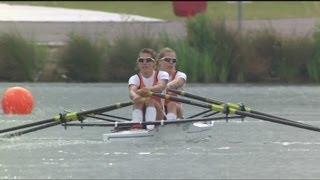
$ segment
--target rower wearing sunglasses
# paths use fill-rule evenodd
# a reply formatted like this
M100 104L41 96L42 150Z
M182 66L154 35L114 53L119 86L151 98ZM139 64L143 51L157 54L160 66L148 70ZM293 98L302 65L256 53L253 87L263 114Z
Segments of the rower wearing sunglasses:
M176 56L176 52L173 50L169 48L164 48L162 49L161 49L158 55L158 59L159 69L165 71L169 73L169 81L167 85L167 89L177 89L181 90L185 85L187 78L186 74L180 71L177 71L176 66L177 61ZM181 103L167 100L165 102L165 107L166 117L168 120L172 119L183 118L182 108L182 104ZM166 92L171 95L175 95L170 92Z
M136 61L139 72L129 78L129 94L134 103L133 107L132 116L132 122L153 121L163 119L163 100L158 97L149 97L149 91L161 93L165 90L169 77L168 73L164 71L156 71L155 68L156 63L155 60L156 53L153 49L145 48L139 52L139 56ZM153 129L155 125L147 125L146 129ZM142 126L139 126L140 124L137 125L132 128L142 128Z

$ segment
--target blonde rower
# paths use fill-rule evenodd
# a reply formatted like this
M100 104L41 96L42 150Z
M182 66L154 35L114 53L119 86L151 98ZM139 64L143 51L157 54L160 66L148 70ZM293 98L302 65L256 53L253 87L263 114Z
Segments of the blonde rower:
M187 78L186 74L176 69L177 60L175 51L169 48L165 48L161 49L158 55L158 57L159 69L165 71L169 73L169 81L167 85L167 89L182 89L184 85L185 86ZM172 119L183 118L182 109L182 103L166 100L165 103L166 118L169 120ZM167 92L169 94L174 95L176 95L169 92Z
M161 93L165 90L169 77L168 73L164 71L156 71L155 68L156 63L155 60L156 53L153 49L147 48L143 48L139 53L137 60L137 65L139 69L139 72L129 78L129 93L130 97L134 102L132 114L132 121L135 122L150 121L154 121L157 119L163 119L163 102L160 98L156 97L145 97L149 91ZM155 127L152 125L148 125L147 128L152 129ZM137 126L133 128L141 128L143 127ZM143 113L145 110L145 114Z

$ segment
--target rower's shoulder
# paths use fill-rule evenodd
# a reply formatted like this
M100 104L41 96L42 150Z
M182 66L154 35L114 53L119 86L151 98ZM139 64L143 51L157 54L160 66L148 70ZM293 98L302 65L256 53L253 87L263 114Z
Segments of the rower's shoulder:
M168 72L161 70L160 71L159 69L158 74L162 73L163 74L168 74Z
M181 71L177 71L176 76L176 77L180 77L186 80L187 78L187 77L186 73L185 73Z
M131 76L128 81L129 85L131 84L138 85L140 84L140 80L138 75L136 74L135 74Z
M158 73L158 77L165 77L165 79L168 79L169 77L169 73L165 71L159 70Z
M135 78L139 78L138 74L137 73L132 75L131 75L129 79Z
M177 71L177 74L182 74L186 75L187 74L181 71Z

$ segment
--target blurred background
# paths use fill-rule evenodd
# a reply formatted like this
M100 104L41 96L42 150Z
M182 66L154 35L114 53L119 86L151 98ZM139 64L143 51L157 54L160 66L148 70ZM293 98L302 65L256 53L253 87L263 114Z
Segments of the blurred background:
M170 47L176 51L178 60L177 67L188 75L188 82L203 83L276 83L318 83L320 79L320 42L318 18L320 14L320 2L313 1L167 1L15 1L2 1L0 5L0 67L1 72L0 80L6 82L124 82L135 72L135 60L141 48L148 47L158 50L164 47Z

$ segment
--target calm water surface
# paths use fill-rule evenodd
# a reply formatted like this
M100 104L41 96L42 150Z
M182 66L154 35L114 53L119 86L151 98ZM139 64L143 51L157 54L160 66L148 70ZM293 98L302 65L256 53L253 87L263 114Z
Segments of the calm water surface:
M158 179L181 178L197 179L208 178L228 179L233 178L249 178L253 179L270 178L303 179L320 177L320 133L310 131L264 121L247 118L243 123L238 120L226 122L217 122L208 135L201 137L185 137L172 131L168 139L161 139L144 141L134 140L118 142L106 142L102 141L102 134L111 129L100 127L87 127L82 129L78 127L70 127L66 130L60 125L10 139L0 138L0 179L113 179L117 178L136 179L146 178ZM230 84L226 85L218 84L205 85L199 84L190 84L184 89L189 92L216 99L226 102L242 102L256 110L319 126L320 104L320 86L288 86L254 85L250 84L240 85ZM126 83L114 84L109 83L95 84L34 83L0 83L1 92L12 86L24 86L31 91L36 101L33 114L25 116L10 116L1 114L0 129L50 118L66 110L77 111L97 108L120 102L129 101ZM186 116L202 111L201 108L184 105ZM130 117L130 107L113 111L113 114Z

